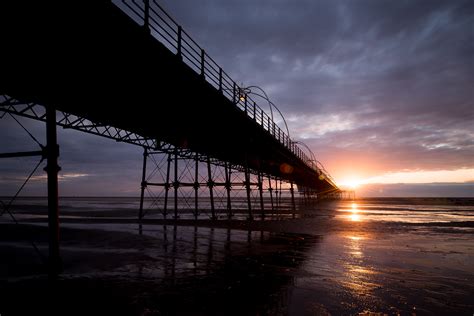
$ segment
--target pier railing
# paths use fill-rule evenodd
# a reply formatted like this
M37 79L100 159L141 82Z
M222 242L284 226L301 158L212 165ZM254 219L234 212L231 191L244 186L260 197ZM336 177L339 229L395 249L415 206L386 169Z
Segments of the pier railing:
M113 0L112 2L139 24L144 26L152 35L171 51L188 66L192 69L217 90L230 100L237 107L269 133L280 143L308 166L336 187L333 180L327 171L308 157L303 151L274 121L248 94L242 95L241 92L245 90L237 84L173 18L158 4L156 0Z

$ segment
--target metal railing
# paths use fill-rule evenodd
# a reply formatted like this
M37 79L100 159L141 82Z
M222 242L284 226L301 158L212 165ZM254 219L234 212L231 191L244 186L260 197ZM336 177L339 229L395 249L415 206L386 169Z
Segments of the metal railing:
M156 0L113 0L111 1L137 23L147 28L151 34L186 64L217 90L221 93L248 116L252 119L303 162L310 168L327 179L332 185L336 186L333 180L324 168L319 168L296 144L248 94L242 99L239 94L242 88L213 60L169 14L158 4Z

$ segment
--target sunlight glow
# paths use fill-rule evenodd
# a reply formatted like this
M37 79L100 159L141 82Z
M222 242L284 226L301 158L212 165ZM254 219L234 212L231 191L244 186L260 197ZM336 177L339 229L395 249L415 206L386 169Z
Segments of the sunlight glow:
M340 185L340 186L345 188L354 189L358 187L362 184L365 183L360 179L351 178L338 182Z
M355 213L351 214L350 217L351 221L353 221L357 222L361 221L361 216L359 214Z
M445 170L427 171L421 170L387 173L377 176L364 179L354 180L356 179L343 180L339 182L342 187L346 185L353 188L363 184L383 184L406 183L442 183L457 182L459 183L473 181L474 179L474 169L470 169L464 168L465 169L451 170Z
M74 180L79 178L88 177L90 176L90 174L80 173L65 173L63 174L59 174L58 177L58 181L69 181ZM39 175L37 176L33 176L31 177L31 181L46 181L47 179L47 175Z
M357 241L364 239L363 237L359 236L350 235L346 237L350 239L352 240Z
M336 178L336 182L340 187L341 189L350 190L354 190L364 185L375 184L407 184L411 183L415 184L428 183L465 183L474 181L474 169L462 168L464 169L452 170L444 170L428 171L420 170L386 173L377 176L365 178L358 178L352 177L339 180Z
M361 216L357 207L358 207L356 203L352 203L351 207L353 208L350 211L349 219L352 221L357 221L355 222L361 221Z

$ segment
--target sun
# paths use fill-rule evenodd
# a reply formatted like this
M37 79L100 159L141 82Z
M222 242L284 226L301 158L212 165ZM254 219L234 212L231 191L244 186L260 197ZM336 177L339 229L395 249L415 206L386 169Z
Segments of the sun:
M340 182L340 185L344 187L350 188L351 189L355 189L357 188L363 183L362 180L353 178L349 179L347 179L343 181Z

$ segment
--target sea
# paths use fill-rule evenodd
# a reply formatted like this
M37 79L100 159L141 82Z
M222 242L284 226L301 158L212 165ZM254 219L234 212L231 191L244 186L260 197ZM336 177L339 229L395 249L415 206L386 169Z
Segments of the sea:
M47 207L45 198L18 198L0 218L0 298L0 315L20 315L32 311L53 311L66 314L189 315L474 315L474 198L362 198L354 200L324 201L313 204L297 201L295 210L291 210L291 201L283 200L262 218L260 209L253 209L255 217L251 222L243 201L232 210L233 216L229 221L229 210L224 208L215 210L218 220L213 220L206 201L202 202L197 217L186 201L179 201L179 218L173 218L174 210L171 206L165 221L163 208L151 199L145 200L145 215L142 221L138 221L139 198L70 197L60 199L61 251L64 269L53 285L40 268L48 252L47 233ZM52 292L70 308L57 306L48 298ZM1 198L3 208L10 203L8 198ZM33 301L34 305L16 304L20 301ZM265 201L264 207L270 208L270 201ZM77 300L77 293L81 294L81 304Z

